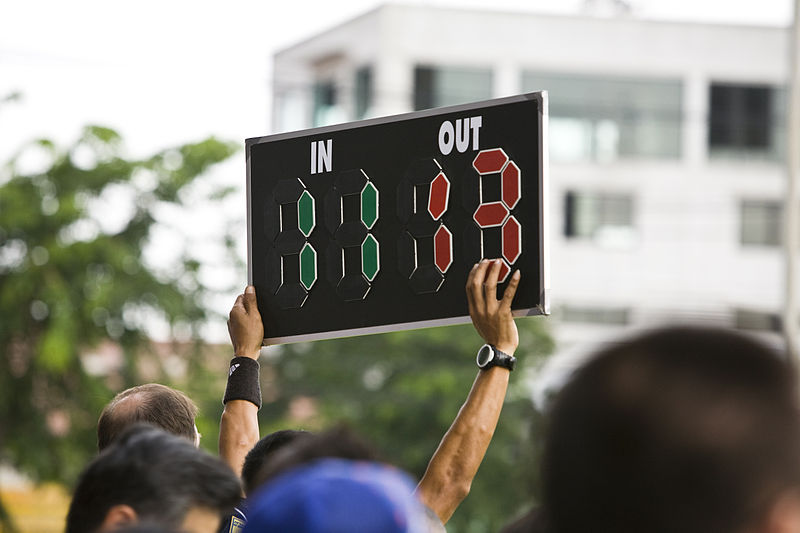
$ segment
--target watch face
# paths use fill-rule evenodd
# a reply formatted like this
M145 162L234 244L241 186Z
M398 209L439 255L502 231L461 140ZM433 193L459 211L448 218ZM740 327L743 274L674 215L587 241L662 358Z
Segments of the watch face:
M477 363L480 368L484 367L493 359L495 355L494 351L491 346L485 343L480 349L477 355Z

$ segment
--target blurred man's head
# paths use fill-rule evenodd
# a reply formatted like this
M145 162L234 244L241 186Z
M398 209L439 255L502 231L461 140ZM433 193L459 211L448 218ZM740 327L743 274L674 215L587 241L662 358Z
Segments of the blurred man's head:
M163 385L152 383L130 388L118 394L104 409L100 416L97 429L98 439L98 447L101 451L109 445L130 426L138 422L148 423L175 435L185 438L198 445L199 437L195 424L195 419L198 409L191 399L181 392Z
M428 531L424 510L414 494L414 486L408 477L395 468L373 462L328 458L319 459L297 467L271 480L249 500L248 517L245 533L268 533L281 531L299 533L359 532L366 533L422 533Z
M139 423L131 427L89 464L82 474L72 499L67 520L66 533L88 533L112 531L121 527L136 524L154 524L191 533L214 533L219 526L221 516L231 511L240 498L240 483L232 471L218 459L198 449L185 439L170 435L159 429Z
M363 461L379 461L379 456L375 449L353 431L343 424L318 434L303 433L294 436L291 442L272 453L257 472L252 474L248 482L248 494L262 485L293 468L324 458L336 458Z
M241 476L246 494L251 494L258 487L258 477L259 473L266 463L276 456L277 452L287 446L305 438L309 438L313 435L307 431L297 430L280 430L269 434L259 440L246 456L243 464Z
M578 370L554 402L543 465L545 506L552 533L640 533L729 533L741 531L784 531L761 527L799 519L800 498L788 499L800 486L800 424L794 367L769 348L749 338L728 331L679 328L654 331L606 349Z

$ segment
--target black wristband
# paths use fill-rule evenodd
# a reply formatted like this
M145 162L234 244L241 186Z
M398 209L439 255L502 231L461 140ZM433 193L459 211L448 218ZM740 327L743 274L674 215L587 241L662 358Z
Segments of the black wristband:
M223 400L223 405L231 400L245 400L255 404L260 410L261 404L261 392L259 378L259 364L256 360L246 357L235 357L230 361L229 373L226 390Z

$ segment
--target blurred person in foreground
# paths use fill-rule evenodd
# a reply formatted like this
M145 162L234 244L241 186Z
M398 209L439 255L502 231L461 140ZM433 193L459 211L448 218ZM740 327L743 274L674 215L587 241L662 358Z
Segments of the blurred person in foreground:
M679 327L656 330L614 345L600 352L574 374L553 403L543 462L543 501L547 530L551 533L783 533L800 532L800 416L795 368L785 356L744 335L724 330Z
M280 430L271 433L260 439L247 455L244 461L241 477L243 488L245 494L253 494L258 487L263 483L262 478L265 465L271 463L283 449L292 445L292 450L295 444L299 444L307 439L313 438L316 434L303 430Z
M327 457L293 468L275 478L254 496L244 533L268 533L280 531L303 533L360 532L367 533L425 533L429 531L422 505L414 495L414 486L409 477L396 469L380 463Z
M260 473L266 464L270 463L277 454L290 445L298 444L306 439L310 438L314 435L310 432L299 430L280 430L269 434L258 441L247 454L244 460L241 472L241 479L244 496L253 494L260 483ZM246 523L248 505L246 497L242 497L230 515L223 520L219 533L239 533Z
M427 533L445 531L441 521L430 508L422 504L414 494L415 488L407 474L382 462L377 451L361 437L343 424L321 433L298 435L291 444L275 451L254 476L250 483L263 488L252 492L252 500L248 505L248 531L255 533L283 530L292 521L297 522L297 533L321 533L325 531L408 532L421 531ZM374 493L375 499L365 498L363 493ZM333 477L329 465L336 465ZM371 473L375 479L370 479L365 473ZM391 505L393 500L400 505Z
M442 524L446 523L467 494L494 433L504 401L510 374L517 360L513 356L519 342L517 329L511 313L511 304L519 284L520 276L519 270L513 274L501 300L496 297L501 262L497 260L483 260L474 265L468 276L466 290L470 315L475 328L487 344L479 352L479 371L467 398L430 461L426 471L416 488L416 496ZM223 414L220 431L220 449L237 450L227 455L240 455L247 471L252 471L243 460L249 449L245 438L223 444L223 435L258 435L257 407L250 407L260 405L260 390L256 399L258 368L242 358L256 361L260 352L264 332L254 289L250 286L237 300L229 315L229 329L236 356L230 365L245 364L245 371L239 374L243 381L233 387L229 379L228 391L239 389L251 391L250 405L242 405L251 415L236 418L243 423L237 431L230 430L231 424ZM232 531L245 517L235 515L228 530ZM253 454L247 460L269 462L263 455ZM265 447L267 454L274 449ZM239 395L247 401L246 394Z
M150 526L183 531L187 533L213 533L218 530L222 516L227 516L238 500L241 492L239 481L227 465L183 439L146 424L136 424L130 427L102 452L84 469L73 495L66 522L66 533L103 533L131 526Z

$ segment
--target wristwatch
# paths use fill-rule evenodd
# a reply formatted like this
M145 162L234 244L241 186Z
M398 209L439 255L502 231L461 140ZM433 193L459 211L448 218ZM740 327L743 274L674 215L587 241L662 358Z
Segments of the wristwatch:
M476 360L477 364L480 369L486 369L495 366L499 366L507 369L510 371L514 369L516 362L516 358L497 349L494 345L488 344L484 344L478 351Z

